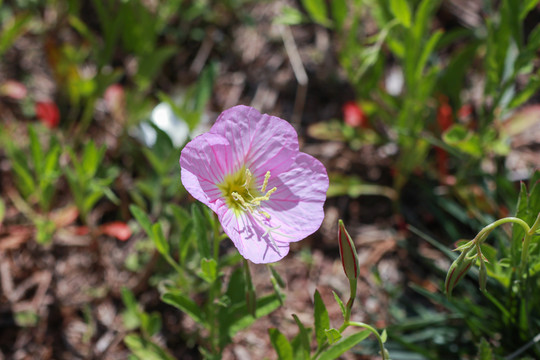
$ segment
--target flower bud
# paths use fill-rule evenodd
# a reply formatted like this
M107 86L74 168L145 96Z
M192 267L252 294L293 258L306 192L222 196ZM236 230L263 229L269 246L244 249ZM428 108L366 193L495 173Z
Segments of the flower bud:
M15 100L20 100L24 99L27 95L27 89L25 85L17 81L12 80L8 80L1 84L0 85L0 96L6 96L11 98Z
M480 255L479 260L480 258L479 278L479 287L482 292L486 291L487 275L487 269L485 264L485 260Z
M47 101L49 102L36 102L35 109L36 115L41 122L45 124L49 128L54 128L58 126L60 119L60 113L57 105L53 102Z
M445 283L445 289L448 297L450 297L453 289L461 279L468 270L472 264L475 260L475 256L471 258L466 256L467 253L464 252L453 262L448 271Z
M356 250L354 243L352 239L345 228L342 220L339 220L338 233L338 237L339 247L341 259L345 274L349 280L357 279L359 275L359 265L358 258Z
M366 115L362 109L357 103L353 101L349 101L344 104L342 108L344 116L344 120L346 124L354 128L360 127L366 129L368 120Z

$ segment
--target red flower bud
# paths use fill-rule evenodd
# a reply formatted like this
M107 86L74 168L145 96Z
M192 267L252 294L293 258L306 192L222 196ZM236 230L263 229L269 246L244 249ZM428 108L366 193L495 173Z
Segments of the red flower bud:
M448 100L444 95L440 97L440 105L437 112L437 122L440 128L443 132L447 130L453 124L453 120L452 107L448 104Z
M126 223L118 221L114 221L116 222L111 222L100 226L101 232L107 235L115 237L119 240L124 241L128 240L131 237L132 233L131 229Z
M40 121L44 123L48 128L54 128L58 126L60 118L60 113L58 108L56 104L52 102L36 102L35 109L36 115Z
M352 127L356 127L367 128L367 120L368 120L366 115L362 109L356 102L351 101L345 103L342 108L344 116L344 120L346 124Z

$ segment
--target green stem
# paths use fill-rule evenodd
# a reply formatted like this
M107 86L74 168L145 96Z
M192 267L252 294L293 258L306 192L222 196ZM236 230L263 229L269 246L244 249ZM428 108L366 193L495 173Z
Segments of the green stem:
M222 352L219 348L219 342L220 336L216 336L219 329L217 322L217 312L218 307L214 306L215 299L218 296L221 289L221 283L218 277L210 286L209 297L207 305L208 323L210 327L210 340L212 353L217 355ZM219 253L220 235L219 222L216 215L214 215L213 228L213 257L217 264L218 268L217 270L219 275Z
M384 360L389 360L386 355L386 350L385 352L384 344L380 335L376 329L369 325L364 323L358 322L349 322L349 325L364 328L370 331L376 337L379 344L380 349L382 358Z
M184 272L184 271L180 265L168 254L163 254L163 255L165 259L175 270L178 274L180 277Z
M540 225L540 212L536 219L531 228L522 226L525 231L525 235L523 241L521 257L521 261L519 273L520 277L521 278L526 268L527 263L528 259L528 252L531 239L536 230Z
M503 218L496 221L488 225L481 230L477 235L473 241L480 241L485 239L489 233L497 227L503 224L512 222L521 226L527 234L530 230L529 226L524 220L514 217L506 217L508 218Z
M214 215L213 228L213 257L218 264L219 267L218 257L219 259L219 247L220 241L224 238L220 234L220 224L217 218L217 215Z
M356 295L357 285L357 280L358 279L354 278L353 279L349 279L350 287L350 297L346 305L346 312L344 318L344 324L348 322L350 318L352 310L352 306L353 306Z

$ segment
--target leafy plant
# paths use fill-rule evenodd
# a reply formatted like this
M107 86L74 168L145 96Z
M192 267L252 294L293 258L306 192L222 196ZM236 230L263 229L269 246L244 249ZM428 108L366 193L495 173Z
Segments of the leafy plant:
M100 173L100 167L102 166L105 154L105 146L97 147L93 141L88 141L84 147L82 155L78 157L72 147L66 147L66 150L70 157L71 161L71 166L64 167L64 171L76 205L78 209L82 222L87 223L87 218L89 213L100 199L105 196L114 203L118 203L119 199L110 188L110 186L118 174L118 170L113 167L109 167Z

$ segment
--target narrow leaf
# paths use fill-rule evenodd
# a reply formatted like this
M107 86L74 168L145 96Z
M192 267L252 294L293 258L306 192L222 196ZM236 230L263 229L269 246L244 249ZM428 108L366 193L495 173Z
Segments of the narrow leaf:
M132 214L150 238L151 237L153 236L152 224L149 218L142 209L137 206L132 204L129 208Z
M321 25L326 26L329 24L329 19L328 21L327 14L326 5L324 0L302 0L303 5L310 16L314 21Z
M392 13L398 20L403 25L407 28L411 26L411 20L412 16L410 7L407 0L390 0L390 9Z
M304 352L304 357L308 357L309 359L310 346L309 335L308 331L304 326L296 314L292 315L299 328L299 335L300 339Z
M195 322L202 323L204 322L203 314L200 306L190 299L178 291L169 291L164 293L161 297L162 301L179 309L191 317Z
M213 259L208 259L204 258L202 259L201 260L201 267L202 275L203 279L210 283L213 283L217 278L218 273L217 270L217 262Z
M167 241L164 236L161 225L158 221L157 223L156 222L152 227L152 239L159 253L165 256L167 256L169 252L169 245Z
M345 318L346 313L346 309L343 302L337 294L337 293L333 291L333 294L336 301L340 307L340 308L342 312L343 317Z
M191 208L194 225L194 228L196 236L196 242L198 246L199 251L202 258L211 258L210 246L207 233L207 229L205 223L204 216L198 206L195 204Z
M28 133L30 142L30 147L34 168L35 172L38 177L42 175L43 161L43 152L36 133L34 128L30 126L28 129Z
M314 321L317 344L321 347L326 339L326 332L330 327L330 322L328 312L319 292L316 289L314 296Z
M279 330L271 327L268 331L270 336L270 340L272 345L276 351L278 356L278 359L283 360L293 360L293 351L291 345L287 339Z
M354 334L347 337L343 339L327 350L323 352L319 358L319 360L330 360L337 359L341 355L362 341L369 336L371 332L368 330L364 330Z

